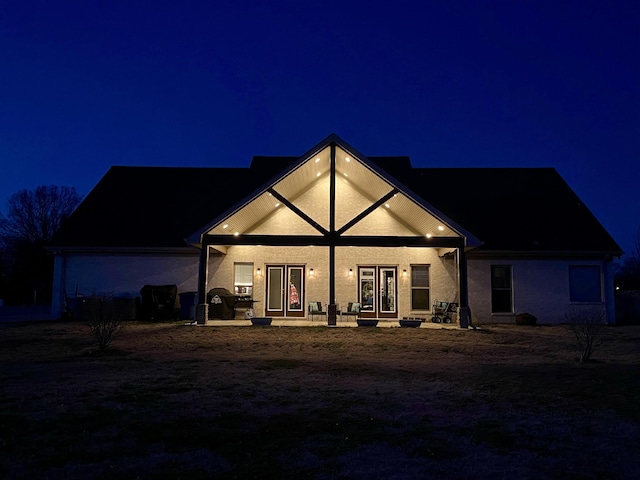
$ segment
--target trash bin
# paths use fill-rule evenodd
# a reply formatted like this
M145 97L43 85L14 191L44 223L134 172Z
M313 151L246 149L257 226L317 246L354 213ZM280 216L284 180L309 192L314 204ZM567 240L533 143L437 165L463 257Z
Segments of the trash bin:
M179 297L181 309L181 319L190 320L195 320L195 312L197 300L197 292L184 292L179 294Z
M140 292L141 298L140 315L143 319L152 320L173 320L178 318L180 312L176 307L177 285L145 285Z
M236 296L230 292L225 288L218 287L210 290L207 295L208 315L209 319L233 319L235 316L235 306Z

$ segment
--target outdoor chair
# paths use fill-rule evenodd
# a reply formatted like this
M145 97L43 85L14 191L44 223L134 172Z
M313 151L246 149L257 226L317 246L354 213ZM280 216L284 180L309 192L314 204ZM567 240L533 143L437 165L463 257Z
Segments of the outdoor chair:
M315 301L309 302L308 309L308 315L310 320L313 321L316 316L318 316L326 318L326 310L323 310L322 302Z
M361 305L357 302L349 302L347 307L342 307L340 314L341 320L345 317L352 317L355 319L359 318Z

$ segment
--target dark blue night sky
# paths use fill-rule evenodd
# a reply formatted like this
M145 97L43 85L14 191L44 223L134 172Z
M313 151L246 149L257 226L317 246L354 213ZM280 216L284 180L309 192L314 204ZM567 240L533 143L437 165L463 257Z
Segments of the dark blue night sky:
M0 206L14 191L43 184L72 185L86 195L111 165L248 166L252 155L300 155L333 132L366 155L410 155L414 166L555 167L625 250L632 249L640 223L640 4L634 0L431 1L133 1L57 1L7 0L0 9Z

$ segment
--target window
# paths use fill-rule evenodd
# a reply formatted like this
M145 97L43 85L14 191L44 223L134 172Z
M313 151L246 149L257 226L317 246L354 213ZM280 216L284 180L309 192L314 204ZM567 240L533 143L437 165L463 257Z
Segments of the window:
M569 278L570 302L601 302L602 298L601 293L601 272L599 266L591 265L593 266L569 266Z
M234 293L237 295L252 295L253 283L253 263L237 263L233 266L235 267L234 284Z
M511 266L507 265L491 265L491 287L492 313L512 313L512 279Z
M411 310L430 310L429 270L429 265L411 265Z

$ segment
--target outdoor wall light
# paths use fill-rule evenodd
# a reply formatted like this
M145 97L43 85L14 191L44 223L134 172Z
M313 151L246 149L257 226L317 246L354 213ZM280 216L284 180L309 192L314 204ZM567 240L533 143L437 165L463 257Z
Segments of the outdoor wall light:
M349 271L349 276L353 276L353 269L350 268Z
M407 270L405 269L403 269L403 277L406 277L407 275Z
M314 276L314 269L312 268L310 268L309 273L310 276Z
M256 270L256 274L257 276L261 276L262 274L261 269L259 266Z

